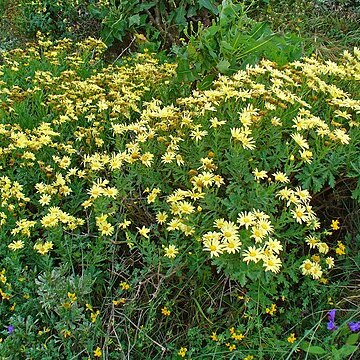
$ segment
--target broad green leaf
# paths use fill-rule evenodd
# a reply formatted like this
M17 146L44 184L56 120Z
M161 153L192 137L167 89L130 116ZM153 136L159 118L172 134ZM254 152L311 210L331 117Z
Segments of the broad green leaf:
M310 346L307 350L309 353L314 354L321 355L326 354L326 350L319 346Z
M220 27L216 25L213 25L206 30L206 34L211 37L215 36L215 35L220 29Z
M186 16L186 12L184 8L182 7L180 7L174 11L175 15L175 22L176 24L185 26L187 23Z
M218 10L214 4L213 1L209 0L199 0L200 9L201 8L205 8L210 11L214 14L216 15L218 14Z
M302 342L299 346L301 349L308 353L319 355L321 355L326 354L326 350L319 346L313 346L308 342Z
M220 60L216 66L220 73L224 73L228 70L230 66L230 62L228 60L224 59L222 60Z
M247 280L246 276L244 272L240 272L242 273L238 273L237 279L239 282L241 286L245 286L247 282Z
M358 348L358 346L354 345L346 345L346 344L339 349L339 353L344 357L349 355L355 352Z
M133 26L134 25L139 25L140 23L140 18L139 14L136 14L132 16L129 19L129 27Z
M359 339L359 333L355 333L350 335L349 336L346 341L346 344L349 345L353 345L357 343Z
M224 49L229 52L234 52L234 50L233 46L226 41L221 41L220 44L222 49Z

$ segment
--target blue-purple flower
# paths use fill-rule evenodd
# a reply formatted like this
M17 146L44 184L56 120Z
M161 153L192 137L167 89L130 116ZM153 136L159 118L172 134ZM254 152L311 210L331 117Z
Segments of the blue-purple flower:
M335 321L336 309L331 309L333 310L329 311L327 315L328 315L328 317L329 321L333 322Z
M333 321L329 321L327 324L327 329L331 331L333 331L337 329L338 328Z
M328 330L333 331L337 329L338 329L338 327L335 323L336 309L331 309L327 314L328 319L327 328ZM358 322L349 322L347 325L350 331L355 332L359 332L360 330L360 321L356 321Z
M333 331L337 329L339 327L335 325L335 321L336 309L332 309L332 310L328 312L328 320L329 320L327 324L327 329L331 331Z
M349 321L348 326L350 330L350 331L355 332L359 332L360 330L360 321L356 322L350 322Z
M14 326L10 325L8 327L7 325L7 330L9 334L12 334L14 331Z

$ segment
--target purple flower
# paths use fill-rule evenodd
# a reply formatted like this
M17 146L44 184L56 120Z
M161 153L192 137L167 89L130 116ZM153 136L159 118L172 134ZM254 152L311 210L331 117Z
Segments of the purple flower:
M334 310L329 311L327 315L328 315L328 318L330 322L334 322L335 320L336 309L332 309Z
M360 321L356 322L350 322L349 321L348 326L350 330L350 331L355 332L356 332L360 331Z
M333 331L337 329L339 327L335 325L335 321L336 309L333 309L327 313L328 317L327 329L331 331Z
M333 331L337 329L338 328L333 321L329 321L327 324L327 329L331 331Z
M11 334L14 332L14 326L10 325L7 327L7 330L10 335Z

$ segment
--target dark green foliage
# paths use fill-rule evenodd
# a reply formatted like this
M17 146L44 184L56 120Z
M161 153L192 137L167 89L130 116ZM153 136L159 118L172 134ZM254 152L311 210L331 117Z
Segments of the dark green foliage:
M173 44L178 42L188 24L198 21L209 23L211 18L217 14L217 1L204 0L200 1L183 0L177 1L149 1L145 2L138 0L126 0L124 1L114 1L109 5L101 7L95 6L90 6L89 11L102 22L101 36L108 45L112 44L116 41L123 41L137 33L141 33L145 37L139 37L140 41L151 41L155 43L160 47L169 47Z
M274 33L267 22L258 22L248 17L244 5L230 0L224 0L218 8L218 13L211 26L206 27L199 22L196 30L192 25L187 33L188 43L181 47L174 47L174 51L178 58L179 65L178 70L179 77L183 80L192 81L206 75L210 75L210 80L216 73L231 74L248 64L254 64L264 57L281 65L299 58L304 54L301 38L289 33L284 35Z

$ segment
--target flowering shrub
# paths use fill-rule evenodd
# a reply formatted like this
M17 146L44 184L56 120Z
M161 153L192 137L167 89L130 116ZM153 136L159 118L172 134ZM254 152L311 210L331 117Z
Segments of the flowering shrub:
M146 52L125 60L121 66L103 65L101 58L105 45L92 37L76 44L66 39L54 42L41 38L37 43L2 54L0 101L0 158L1 290L3 322L8 327L3 332L0 355L7 356L15 351L19 357L46 358L59 349L64 358L110 357L115 359L130 353L133 358L152 358L163 352L169 359L195 355L196 351L213 354L236 352L240 358L252 359L260 343L265 343L258 358L266 358L271 343L281 355L297 347L294 320L307 303L294 294L293 285L306 292L328 282L332 269L348 251L346 245L332 236L342 222L322 223L312 204L312 196L327 186L334 187L338 177L354 175L357 150L360 102L357 98L360 62L360 50L345 53L339 63L324 62L312 57L280 67L266 60L228 77L220 76L209 90L190 90L175 79L176 64L162 63ZM297 304L285 338L277 340L285 331L274 321L291 305ZM216 307L215 302L205 291L216 293L221 290L213 281L223 284L225 305ZM213 323L228 314L226 322Z

